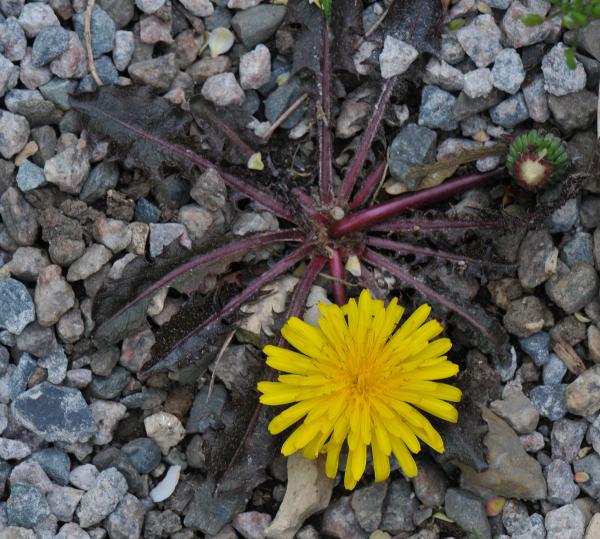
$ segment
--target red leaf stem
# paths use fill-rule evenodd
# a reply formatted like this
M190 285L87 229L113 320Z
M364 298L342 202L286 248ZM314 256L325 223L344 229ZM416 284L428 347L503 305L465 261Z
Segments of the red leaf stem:
M350 209L357 209L365 203L379 184L386 168L386 162L381 162L372 170L364 181L362 185L350 202Z
M377 131L382 119L396 81L396 77L392 77L386 81L378 100L374 107L371 118L365 130L357 150L345 175L337 200L337 204L341 206L345 205L349 200L353 190L361 172Z
M333 249L330 256L329 265L331 277L333 278L333 291L334 299L337 305L341 306L346 303L346 291L344 281L344 267L342 255L338 249Z
M353 213L334 223L330 229L330 235L335 237L357 231L368 229L377 224L396 216L401 212L444 200L472 188L480 186L488 182L496 181L505 177L506 171L503 167L483 174L475 174L448 181L434 187L396 197L383 203Z

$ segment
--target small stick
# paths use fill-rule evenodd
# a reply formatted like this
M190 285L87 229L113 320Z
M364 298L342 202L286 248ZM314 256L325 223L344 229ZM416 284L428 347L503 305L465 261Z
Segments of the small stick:
M91 42L91 22L95 0L88 0L88 2L85 13L84 22L84 39L88 60L88 64L92 77L98 86L102 86L103 84L97 72Z
M278 127L287 120L296 109L308 98L308 94L306 92L294 102L271 126L265 133L262 137L264 141L268 141Z
M233 329L228 335L219 351L214 364L212 372L207 395L206 402L208 402L212 394L213 389L216 376L217 368L219 363L230 343L237 330L238 329Z

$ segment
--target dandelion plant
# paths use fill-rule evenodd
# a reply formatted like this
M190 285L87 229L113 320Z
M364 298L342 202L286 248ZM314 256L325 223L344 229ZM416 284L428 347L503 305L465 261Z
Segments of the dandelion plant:
M194 151L181 143L181 132L188 129L191 118L161 98L148 95L144 111L136 110L137 88L101 88L96 95L83 95L73 99L73 106L83 114L88 129L111 140L112 145L129 164L154 174L159 164L216 171L230 189L278 219L281 230L252 235L206 251L172 268L151 284L129 286L130 295L98 323L96 335L113 341L143 318L152 296L165 286L170 286L190 273L215 264L223 266L248 254L279 244L278 260L272 260L265 271L248 282L223 305L202 317L192 331L176 338L164 353L143 365L141 379L199 356L208 339L246 303L256 297L265 286L304 264L303 272L292 293L285 317L289 321L283 334L301 351L307 351L290 334L304 310L309 293L317 279L326 274L336 306L323 308L324 324L340 324L342 313L348 316L348 326L339 331L355 331L356 317L369 308L376 316L358 330L377 333L377 341L361 341L360 346L374 346L383 353L374 361L385 362L385 354L400 341L415 353L408 365L420 366L420 374L409 371L406 386L429 395L435 379L457 373L455 367L444 358L450 342L445 339L432 340L442 327L437 323L423 323L430 308L421 307L392 335L402 310L393 300L386 308L375 275L379 271L394 276L401 285L411 287L433 303L458 314L490 342L494 341L490 324L465 306L431 288L422 277L407 270L402 257L417 255L481 266L484 262L414 242L413 231L476 231L500 226L495 220L415 217L408 212L448 200L470 189L494 183L506 177L505 168L451 179L437 186L381 200L376 197L387 169L385 152L378 152L375 140L383 128L383 120L398 81L397 76L381 82L381 90L350 162L345 166L336 166L333 77L329 25L323 22L314 113L317 128L318 167L312 186L288 188L286 199L255 179L274 171L267 155L263 175L230 166L226 161ZM387 453L391 446L408 473L414 469L404 449L417 449L416 436L435 448L441 449L439 437L418 412L409 415L408 443L401 444L377 430L383 422L394 437L401 428L394 418L400 410L407 410L402 402L373 403L372 430L357 431L355 423L345 435L355 451L347 486L353 486L362 474L366 443L372 443L375 451ZM429 402L424 396L422 409L451 421L455 417L444 400L457 401L460 392L435 384L440 393ZM237 164L245 164L256 151L224 124L221 131L239 156ZM314 454L316 446L304 444L315 435L312 430L300 438L292 436L285 450L303 449ZM267 347L267 355L272 366L294 373L289 362L281 363L281 348ZM330 445L328 473L332 473L342 433L338 431ZM348 281L365 290L358 302L348 301ZM368 354L355 358L355 368L367 375L367 363L373 358ZM279 386L261 385L264 402L275 403L271 397ZM377 477L387 474L386 460L376 457ZM392 362L381 367L383 374L400 367ZM287 181L280 170L270 185ZM369 380L373 385L392 383L383 378ZM426 4L439 7L439 2L419 2L413 11ZM218 112L212 115L216 125L224 115ZM277 424L277 431L289 422L281 418ZM420 31L420 35L430 38L432 32ZM316 351L317 342L306 343ZM376 161L368 167L374 152ZM309 336L315 333L302 326ZM379 328L382 316L386 322Z

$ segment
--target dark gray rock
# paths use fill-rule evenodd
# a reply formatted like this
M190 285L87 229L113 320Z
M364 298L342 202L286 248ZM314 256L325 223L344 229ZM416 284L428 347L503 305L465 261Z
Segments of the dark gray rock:
M593 453L581 459L574 461L573 468L575 472L585 472L590 477L586 481L579 483L580 488L587 494L595 498L600 494L600 455Z
M285 6L277 5L269 5L263 4L244 10L238 11L232 19L231 24L233 29L244 45L249 49L253 48L259 43L265 42L272 36L283 21L287 10Z
M119 178L119 170L117 164L103 161L92 169L88 177L82 187L79 198L88 204L96 201L104 196L109 189L113 189L117 185Z
M234 515L244 510L246 503L244 492L237 491L228 493L222 496L213 497L213 493L215 489L214 483L211 479L207 479L195 490L193 498L185 510L184 526L208 534L215 535L228 523L232 520Z
M407 125L401 129L392 142L389 153L389 166L391 175L398 180L404 180L409 169L416 165L432 162L435 158L436 143L437 135L435 131L413 123Z
M542 366L546 364L550 358L550 354L549 350L550 346L550 334L546 332L539 332L525 338L519 339L519 343L522 350L529 355L537 366Z
M487 111L487 110L501 102L504 94L496 89L494 89L487 96L476 98L471 98L463 92L460 93L455 102L452 109L452 116L457 121L462 121L469 117L481 112Z
M28 160L26 160L19 166L16 178L17 185L21 191L26 192L37 188L45 184L46 180L44 174L43 169Z
M121 500L114 511L107 518L104 525L111 539L128 539L141 536L142 529L146 508L136 497L127 493Z
M219 384L215 384L210 397L207 402L208 390L208 386L203 386L196 396L186 423L186 431L189 433L202 433L211 427L215 427L220 424L220 417L227 398L227 392L223 385Z
M55 386L49 383L44 382L18 396L12 404L13 416L18 424L34 432L49 442L54 442L58 441L68 443L83 442L96 432L96 426L91 412L80 391L76 389Z
M578 232L570 239L563 244L560 249L560 257L569 267L573 267L579 263L586 263L590 265L594 264L593 246L592 237L589 233L583 232Z
M378 483L371 486L358 489L352 494L351 501L351 506L360 525L364 530L371 533L379 528L382 518L382 512L383 504L388 488L387 483Z
M109 377L94 376L93 380L89 387L93 396L100 399L111 400L117 398L128 384L131 377L129 371L119 366L114 369Z
M369 534L363 531L358 522L351 507L349 496L342 496L328 507L323 515L322 522L322 531L326 536L330 536L338 538L367 539Z
M301 92L299 83L297 79L291 79L291 80L275 89L265 101L265 117L273 124L289 107L289 106L301 96ZM300 106L282 125L283 128L290 129L296 125L302 118L304 114Z
M544 326L544 306L537 296L526 296L520 299L512 301L509 305L506 313L503 318L503 324L507 331L513 335L522 338L528 337L542 330Z
M569 135L577 131L586 129L592 125L595 119L597 107L597 95L587 90L586 90L563 96L548 95L548 104L553 118L563 134Z
M115 468L120 472L127 482L128 488L131 492L141 497L147 496L148 492L148 484L146 478L141 476L135 468L126 454L115 447L108 447L96 455L93 459L93 464L100 470L106 470L111 468Z
M481 539L491 539L491 529L482 500L473 494L469 492L459 489L448 489L445 498L445 513L452 519L465 531Z
M455 113L453 113L456 98L451 94L434 85L426 85L422 91L418 122L420 125L434 129L451 130L456 129L458 125L455 119Z
M157 206L153 204L144 197L140 197L137 201L134 216L136 221L146 223L156 223L160 220L161 210Z
M517 93L517 94L506 99L494 107L490 111L490 117L494 123L503 127L510 129L525 121L529 118L529 112L522 92Z
M548 489L548 493L547 500L558 505L563 505L571 503L576 499L580 492L579 487L574 483L572 470L570 465L564 461L558 459L553 461L546 467L546 477Z
M577 223L579 215L579 205L576 199L569 199L559 208L552 213L545 221L545 225L550 233L568 232Z
M533 230L528 231L519 248L518 263L518 274L521 285L527 289L532 289L546 281L552 275L556 272L558 251L554 245L551 235L546 230Z
M167 91L178 72L174 52L163 56L131 63L128 67L128 72L133 81L140 84L146 84L161 92Z
M16 526L24 528L32 528L38 524L50 514L49 507L43 492L35 486L24 483L16 482L11 485L11 493L6 503L6 507L8 522L8 526Z
M566 399L565 397L567 384L558 384L556 385L543 385L535 386L531 391L529 396L535 407L537 408L541 415L553 421L560 419L565 416L567 411L566 406Z
M160 464L161 456L161 451L155 442L149 438L138 438L126 444L122 447L122 451L127 455L132 464L139 473L145 474L150 473Z
M60 26L51 26L41 30L36 37L33 43L32 50L32 64L36 67L41 67L48 64L66 51L70 40L69 32Z
M144 537L148 539L160 539L181 530L182 526L180 516L171 510L167 510L165 511L150 511L146 514L144 524Z
M133 19L134 13L134 0L99 0L100 5L113 20L118 28L123 28Z
M39 227L34 209L25 199L19 191L13 187L9 187L0 198L0 214L7 231L10 236L17 244L25 246L33 245L37 239L39 231ZM2 315L0 315L0 320L2 319Z
M14 89L5 95L5 104L7 109L11 112L25 117L31 127L58 123L61 119L62 115L52 102L44 99L41 93L37 90Z
M418 502L412 490L410 483L402 478L400 478L391 482L389 486L388 491L383 507L383 514L380 528L394 534L410 531L414 531L415 527L413 520L413 516L418 506Z
M31 375L36 368L37 364L28 353L23 353L20 358L11 376L10 387L10 392L11 400L15 399L27 389L28 382Z
M231 21L232 17L231 12L227 9L223 7L219 6L215 6L213 14L207 17L203 18L206 30L211 31L219 27L229 28L231 25Z
M41 94L48 100L55 104L59 108L64 111L71 109L71 106L69 102L69 96L74 93L77 84L75 81L56 78L54 78L38 88ZM54 154L53 152L48 158L52 157Z
M57 448L49 447L37 451L31 455L31 460L32 459L39 463L42 468L53 481L64 486L68 484L71 464L69 457L65 452Z
M545 385L560 384L562 381L567 371L567 368L563 361L555 354L550 354L548 362L543 367L543 382Z
M106 11L96 4L93 10L91 24L91 41L94 58L97 58L103 54L110 52L113 48L116 26L113 20ZM72 18L75 31L77 32L82 43L84 42L84 13L77 13Z
M24 284L12 278L8 278L0 281L0 305L2 305L2 309L0 309L0 328L4 328L16 335L20 334L27 325L35 320L35 307L31 296Z

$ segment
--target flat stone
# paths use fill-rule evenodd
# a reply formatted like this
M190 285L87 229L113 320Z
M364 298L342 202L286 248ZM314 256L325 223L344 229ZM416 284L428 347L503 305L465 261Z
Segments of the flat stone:
M507 422L518 434L525 434L533 432L537 426L539 419L539 413L530 400L519 390L510 391L502 400L492 401L489 408Z
M50 514L49 507L43 492L34 486L23 483L16 483L11 486L11 492L6 504L6 508L9 526L17 526L27 528L32 528L39 523Z
M452 519L464 530L470 533L474 532L482 539L490 539L492 538L490 525L487 518L484 506L483 501L473 494L464 490L456 489L448 489L445 498L445 513Z
M600 280L593 266L586 263L578 263L568 273L551 277L546 283L545 288L548 295L553 302L569 314L574 313L583 308L597 296L600 285Z
M431 58L425 69L424 80L425 83L435 85L447 91L459 91L463 90L464 84L464 74L458 69L443 60L439 60L436 58Z
M0 327L6 329L12 333L17 335L21 333L27 325L35 320L35 310L32 298L24 284L12 278L8 278L0 281L0 303L3 307L0 311Z
M553 118L555 122L559 127L562 133L569 135L576 131L586 129L592 125L595 120L597 108L597 95L587 90L569 94L565 96L557 96L549 95L548 100L548 105Z
M390 172L395 179L401 180L405 178L407 173L413 166L433 161L435 157L435 147L437 138L437 134L433 130L414 124L409 124L403 127L393 140L390 149L390 159L389 164L390 168Z
M270 37L274 35L277 29L283 21L287 10L285 6L277 5L265 5L256 6L239 12L235 14L231 21L232 28L245 46L250 49L261 43L266 42Z
M178 71L175 60L175 54L171 53L155 58L136 62L129 65L128 72L134 82L151 86L160 92L165 92L170 86Z
M535 296L528 296L511 302L507 311L503 318L503 323L508 332L518 337L524 338L539 332L544 326L544 319L543 306L540 300Z
M545 525L547 533L547 539L582 539L585 529L585 519L583 514L577 505L573 504L569 504L548 512L545 517Z
M354 511L356 517L362 529L371 533L379 528L382 519L383 503L386 497L388 487L386 483L378 483L371 486L358 489L352 494L351 501L351 505Z
M486 497L500 496L511 497L527 500L541 500L546 498L546 483L539 463L525 452L517 435L504 421L487 409L482 409L482 416L488 424L489 430L484 440L487 451L488 468L480 473L466 465L458 463L462 472L461 485Z
M69 443L81 442L96 432L96 426L91 412L79 390L56 386L43 381L43 383L19 395L12 404L12 412L17 423L34 432L49 442L59 441Z

